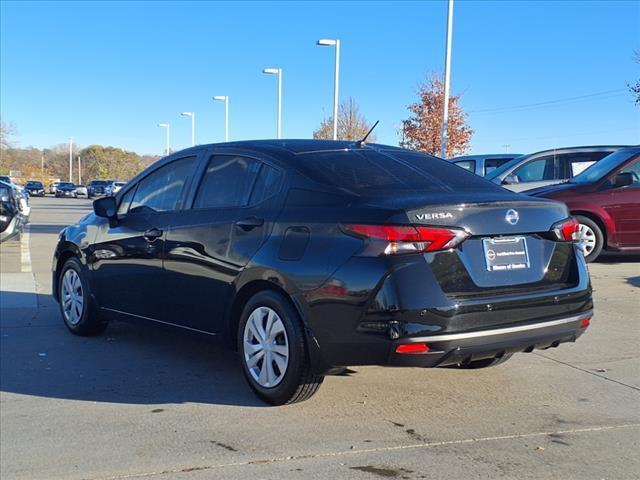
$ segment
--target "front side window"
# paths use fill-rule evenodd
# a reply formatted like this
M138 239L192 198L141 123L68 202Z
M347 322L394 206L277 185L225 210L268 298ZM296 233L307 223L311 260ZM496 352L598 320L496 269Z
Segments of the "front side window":
M136 191L136 187L133 187L126 192L122 198L119 205L118 211L118 215L124 215L129 211L129 207Z
M475 172L475 161L473 160L463 160L465 161L461 161L453 162L453 163L458 166L472 172Z
M246 157L229 155L213 155L210 160L199 187L193 208L231 208L246 205L251 188L262 163L258 160Z
M529 162L522 166L515 169L513 173L517 176L520 182L533 182L549 180L555 180L555 164L554 155L549 156L545 156Z
M188 157L173 162L158 169L140 181L134 195L129 208L129 213L148 212L160 212L180 209L180 204L179 204L184 186L189 180L192 174L196 164L196 157Z
M636 162L629 165L622 169L620 173L632 173L633 181L632 185L636 186L640 186L640 161L636 161Z
M485 159L484 166L484 176L492 172L503 165L509 162L513 158L499 158L497 159Z

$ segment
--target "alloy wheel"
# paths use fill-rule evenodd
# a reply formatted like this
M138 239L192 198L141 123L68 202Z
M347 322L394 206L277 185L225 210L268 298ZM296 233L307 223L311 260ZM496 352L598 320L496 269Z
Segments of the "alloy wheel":
M585 256L589 256L593 251L596 247L597 243L597 238L595 233L592 228L584 224L579 224L579 245L583 250Z
M283 323L278 314L272 309L268 307L258 307L250 314L244 327L243 340L243 355L246 366L252 378L261 386L265 388L271 388L277 386L283 379L288 366L290 353L287 334Z
M74 269L70 268L63 274L61 293L62 309L66 320L72 325L77 325L81 320L84 308L84 295L82 284L79 275Z

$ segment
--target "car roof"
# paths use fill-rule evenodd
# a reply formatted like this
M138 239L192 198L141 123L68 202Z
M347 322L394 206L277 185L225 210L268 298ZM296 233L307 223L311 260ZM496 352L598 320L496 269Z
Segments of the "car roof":
M205 148L239 148L252 150L265 153L272 153L276 150L287 152L295 155L327 151L351 150L354 149L367 148L377 150L405 150L399 147L372 143L359 144L357 141L333 140L297 139L284 139L282 140L253 140L206 144L188 148L179 152L173 152L172 157L177 153L185 154L192 150L196 151Z
M503 153L501 154L487 154L467 155L455 157L450 159L450 161L454 162L468 160L488 159L513 158L523 155L518 153Z

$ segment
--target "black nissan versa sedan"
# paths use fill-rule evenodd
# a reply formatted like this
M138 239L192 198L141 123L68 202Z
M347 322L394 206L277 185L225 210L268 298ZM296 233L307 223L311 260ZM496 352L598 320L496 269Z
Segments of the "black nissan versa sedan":
M95 200L93 213L61 232L53 260L53 286L67 328L78 335L100 334L110 320L138 320L171 325L225 339L239 351L245 377L258 396L274 405L303 401L316 392L324 377L355 365L479 368L504 363L513 353L544 349L576 340L589 324L593 306L589 278L582 252L577 246L577 224L560 202L518 195L441 159L398 148L355 142L285 140L240 142L198 146L172 154L146 169L114 196Z

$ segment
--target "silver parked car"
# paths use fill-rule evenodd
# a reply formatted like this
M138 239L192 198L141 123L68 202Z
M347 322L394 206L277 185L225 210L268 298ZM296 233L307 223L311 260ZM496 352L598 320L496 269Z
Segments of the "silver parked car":
M118 191L122 189L126 184L126 182L120 181L114 181L113 184L112 191L111 193L115 195Z
M486 178L512 191L519 192L541 187L565 182L584 171L609 154L625 147L621 146L585 146L577 147L551 149L515 158L498 168L487 174Z
M88 199L88 191L86 186L81 184L82 185L76 185L76 192L79 198L80 197L87 197Z
M505 153L503 154L469 155L457 157L450 159L451 162L463 168L479 175L484 176L508 162L514 158L522 156L522 154Z

